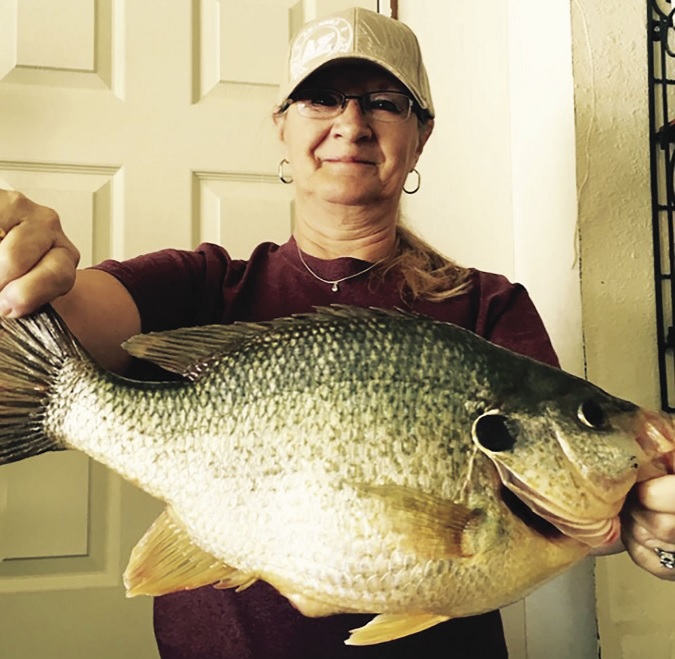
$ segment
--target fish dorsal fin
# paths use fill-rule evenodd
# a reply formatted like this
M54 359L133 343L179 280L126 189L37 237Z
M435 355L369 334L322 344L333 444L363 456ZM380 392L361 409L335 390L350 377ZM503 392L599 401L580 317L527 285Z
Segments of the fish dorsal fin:
M252 323L236 323L227 325L209 325L136 335L125 342L122 346L131 356L150 361L169 371L176 373L193 380L198 379L201 373L210 361L237 348L250 337L265 329L263 325Z
M235 350L248 340L265 332L277 330L307 322L319 323L353 319L357 319L361 321L385 318L403 318L410 319L423 317L404 311L354 307L346 305L334 305L326 307L317 307L314 311L262 322L236 322L224 325L218 324L183 328L161 332L152 332L133 336L123 344L124 349L133 357L151 361L165 369L193 380L198 379L209 363L219 356Z
M167 507L133 549L128 566L124 574L124 581L129 598L139 595L158 596L181 590L188 590L212 584L222 587L246 587L256 580L252 575L245 574L225 564L196 546L175 516L171 508Z
M431 318L410 310L404 310L399 308L387 309L372 307L362 307L340 304L334 304L326 306L316 306L313 311L302 314L296 314L290 318L306 318L318 320L329 320L338 318L349 319L371 320L381 318L404 319L425 319L432 320Z
M448 616L425 613L420 614L380 614L362 627L351 631L350 637L344 642L348 645L359 646L370 645L390 641L422 631L442 622L449 620Z
M379 498L387 505L387 518L393 531L401 533L407 539L405 543L420 556L429 559L442 559L473 556L485 542L487 517L483 511L410 488L397 485L381 485L359 484L354 487L361 495Z

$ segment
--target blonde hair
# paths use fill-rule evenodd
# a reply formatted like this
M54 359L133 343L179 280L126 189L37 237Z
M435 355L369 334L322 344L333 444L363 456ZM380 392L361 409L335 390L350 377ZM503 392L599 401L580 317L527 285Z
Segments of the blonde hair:
M401 292L404 299L411 294L414 299L439 302L460 295L470 288L470 271L440 253L411 230L398 222L396 229L396 242L394 252L373 271L372 278L382 280L387 273L395 269L401 273L403 279Z

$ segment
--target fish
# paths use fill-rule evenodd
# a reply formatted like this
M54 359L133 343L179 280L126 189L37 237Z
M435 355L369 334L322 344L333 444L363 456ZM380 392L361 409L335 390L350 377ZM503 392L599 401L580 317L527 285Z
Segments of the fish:
M616 398L583 379L497 346L458 326L403 311L333 306L270 321L189 327L134 336L123 345L131 356L157 364L175 377L142 382L108 372L95 363L51 306L20 319L0 319L0 465L54 450L80 450L167 505L133 550L124 577L128 595L158 595L205 586L242 590L260 579L272 585L304 615L313 617L347 613L372 613L374 617L344 640L353 646L381 643L421 631L449 619L483 613L517 601L620 534L619 513L633 484L672 470L675 433L671 417Z

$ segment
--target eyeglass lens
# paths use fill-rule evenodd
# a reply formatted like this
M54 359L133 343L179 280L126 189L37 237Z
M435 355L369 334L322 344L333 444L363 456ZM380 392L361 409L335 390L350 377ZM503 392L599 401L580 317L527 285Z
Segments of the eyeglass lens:
M356 99L363 112L377 120L393 122L406 120L410 115L413 101L404 93L392 91L383 91L371 92L361 95L346 95L340 92L332 90L302 90L295 93L292 100L297 106L298 112L304 116L316 118L332 118L343 112L349 99Z

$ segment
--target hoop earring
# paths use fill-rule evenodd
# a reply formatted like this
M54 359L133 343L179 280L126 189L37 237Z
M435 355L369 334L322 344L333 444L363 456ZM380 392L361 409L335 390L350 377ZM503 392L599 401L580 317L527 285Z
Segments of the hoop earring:
M420 188L421 182L421 176L418 170L415 168L409 173L413 173L416 174L417 178L416 187L410 190L406 189L404 184L403 191L407 194L413 194L417 192Z
M280 181L284 184L289 184L293 182L293 177L285 175L284 170L284 166L291 163L285 158L279 162L277 174Z

